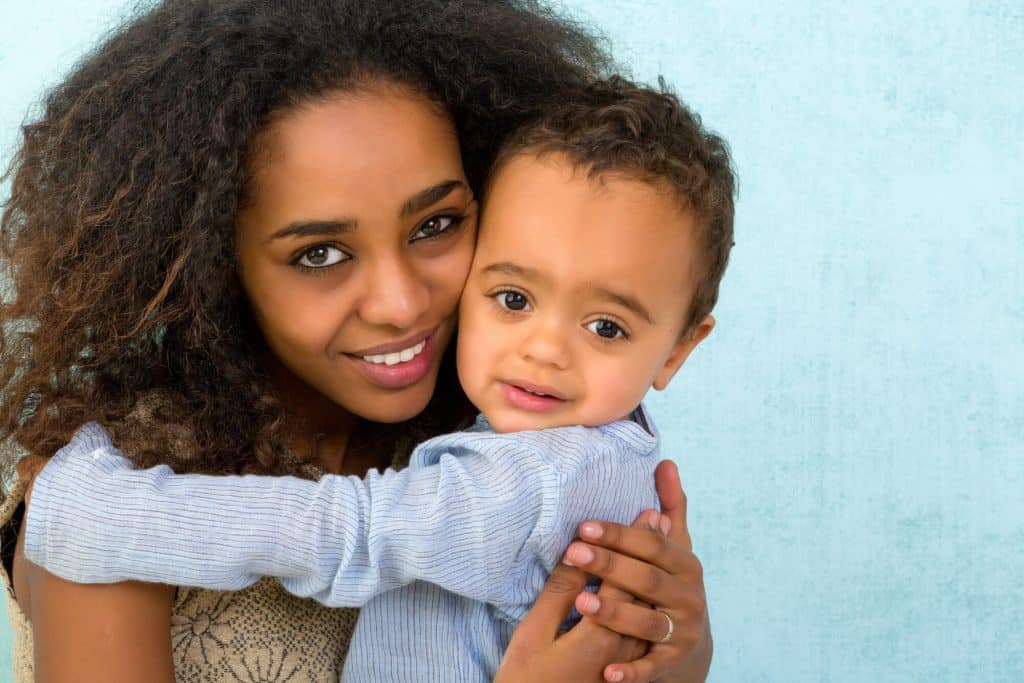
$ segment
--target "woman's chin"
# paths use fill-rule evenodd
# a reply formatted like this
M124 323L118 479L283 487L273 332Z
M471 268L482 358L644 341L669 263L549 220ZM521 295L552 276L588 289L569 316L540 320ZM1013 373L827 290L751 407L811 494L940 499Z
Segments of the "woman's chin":
M436 382L436 378L430 378L429 382L424 379L423 386L411 387L400 392L382 396L378 400L369 401L354 411L359 417L368 421L386 424L400 423L414 418L425 410L432 396Z

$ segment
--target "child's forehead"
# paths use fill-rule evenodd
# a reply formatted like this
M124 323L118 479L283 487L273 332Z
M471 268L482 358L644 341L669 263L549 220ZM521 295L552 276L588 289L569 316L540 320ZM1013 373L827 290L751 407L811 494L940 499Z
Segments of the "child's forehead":
M682 196L668 179L654 176L645 171L627 168L612 168L594 172L593 167L579 161L563 151L523 151L501 163L492 176L482 199L483 213L524 211L543 212L548 216L557 216L580 206L595 205L605 212L633 214L639 219L655 214L662 222L692 232L694 227L692 219L693 208L687 197Z
M577 161L567 154L559 151L524 151L503 162L493 173L482 199L484 207L513 200L517 201L543 187L547 190L543 197L549 201L565 201L573 197L601 197L608 201L620 204L639 203L652 206L666 213L689 213L690 202L679 194L668 178L654 176L647 171L625 167L603 169L596 173L591 165Z
M542 154L520 154L501 165L484 198L480 230L482 238L515 239L528 232L556 241L567 234L589 240L624 241L656 240L663 243L695 241L696 224L692 210L665 181L647 178L625 171L612 170L594 174L562 153L551 152Z
M662 188L627 174L602 174L595 178L565 158L551 154L540 156L520 156L507 161L492 184L484 205L479 234L477 268L495 275L517 273L546 286L580 292L601 290L652 292L667 289L675 296L688 289L697 256L693 214ZM496 264L506 264L504 268L490 268Z

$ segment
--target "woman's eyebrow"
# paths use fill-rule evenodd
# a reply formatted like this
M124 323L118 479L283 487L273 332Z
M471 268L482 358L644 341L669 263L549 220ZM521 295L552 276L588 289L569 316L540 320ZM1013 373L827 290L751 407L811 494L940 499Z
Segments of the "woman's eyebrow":
M457 188L463 188L468 190L468 186L463 181L457 180L447 180L419 192L406 201L401 210L400 216L405 217L418 212L434 204L444 198Z
M357 226L356 221L342 220L338 221L302 221L294 222L275 232L268 238L267 242L287 237L299 237L333 235L354 231Z

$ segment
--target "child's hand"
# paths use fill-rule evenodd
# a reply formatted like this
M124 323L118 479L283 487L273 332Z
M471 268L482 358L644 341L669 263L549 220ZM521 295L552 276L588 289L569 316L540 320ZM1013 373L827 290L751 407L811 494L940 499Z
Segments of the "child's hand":
M653 511L644 512L631 527L599 521L585 522L580 526L580 537L588 542L573 542L566 554L566 561L604 580L603 586L610 585L624 592L628 597L600 592L595 596L583 592L576 600L577 609L591 620L621 634L649 641L652 645L644 657L631 662L625 658L604 668L605 681L647 681L651 680L704 681L710 666L712 643L706 607L702 565L692 551L691 541L686 525L686 502L674 463L663 461L656 472L656 483L663 511L660 515ZM637 604L633 596L648 604Z

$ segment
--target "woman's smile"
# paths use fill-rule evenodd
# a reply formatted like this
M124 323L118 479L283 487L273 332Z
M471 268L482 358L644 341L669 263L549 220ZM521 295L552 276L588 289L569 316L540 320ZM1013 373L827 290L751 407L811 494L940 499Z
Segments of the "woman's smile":
M440 326L401 341L374 347L345 355L362 374L372 383L387 389L400 389L421 381L432 368L436 349L434 338Z

